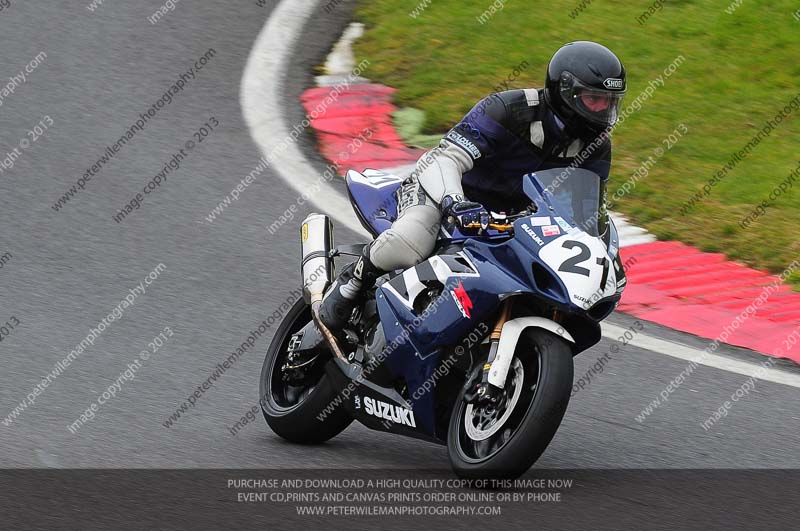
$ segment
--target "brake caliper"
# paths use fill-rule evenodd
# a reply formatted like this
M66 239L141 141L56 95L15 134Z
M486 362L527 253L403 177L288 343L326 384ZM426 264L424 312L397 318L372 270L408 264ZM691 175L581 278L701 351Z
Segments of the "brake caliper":
M289 383L300 383L307 377L308 369L312 367L313 363L319 355L318 353L309 352L309 354L314 354L309 357L304 357L302 352L296 351L302 343L303 333L299 332L291 337L287 347L288 352L285 363L281 367L283 381Z

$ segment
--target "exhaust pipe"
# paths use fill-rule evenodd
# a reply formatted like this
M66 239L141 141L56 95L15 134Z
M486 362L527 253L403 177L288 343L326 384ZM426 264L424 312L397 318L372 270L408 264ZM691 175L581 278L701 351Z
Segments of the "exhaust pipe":
M307 215L301 226L301 235L303 294L306 303L312 306L321 301L324 293L333 280L333 265L330 253L333 246L333 227L330 218L323 214L312 214Z
M301 226L301 250L302 254L301 271L303 282L303 295L305 302L311 306L313 320L320 331L336 357L349 364L340 347L335 337L319 318L319 311L325 291L333 281L333 261L330 255L333 244L333 225L329 217L323 214L312 214L307 215Z

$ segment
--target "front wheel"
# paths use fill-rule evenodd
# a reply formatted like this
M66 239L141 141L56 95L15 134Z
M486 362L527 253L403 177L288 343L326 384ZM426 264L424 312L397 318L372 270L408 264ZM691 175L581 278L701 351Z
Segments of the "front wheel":
M310 444L321 443L337 435L352 422L352 418L341 404L341 400L324 371L324 364L327 360L320 359L310 362L302 375L293 374L288 378L284 369L289 357L289 343L293 335L312 320L311 309L301 298L290 309L272 339L262 369L260 381L260 403L264 417L271 429L279 436L292 442Z
M451 417L448 433L448 452L452 468L457 475L464 478L497 479L514 479L526 472L542 454L557 431L569 402L574 372L571 348L561 337L540 329L527 329L520 338L506 381L505 391L500 401L492 406L468 403L463 400L465 393L474 387L480 379L485 359L479 360L459 395Z

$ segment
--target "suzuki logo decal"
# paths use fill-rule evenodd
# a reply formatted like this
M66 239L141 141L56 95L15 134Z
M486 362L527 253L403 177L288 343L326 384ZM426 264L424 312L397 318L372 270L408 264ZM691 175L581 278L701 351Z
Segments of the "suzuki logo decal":
M458 286L451 291L451 294L457 307L465 318L471 318L471 311L473 307L473 304L461 281L460 280Z
M412 427L416 427L414 415L412 411L406 408L389 404L366 396L363 397L364 409L366 413L388 421Z

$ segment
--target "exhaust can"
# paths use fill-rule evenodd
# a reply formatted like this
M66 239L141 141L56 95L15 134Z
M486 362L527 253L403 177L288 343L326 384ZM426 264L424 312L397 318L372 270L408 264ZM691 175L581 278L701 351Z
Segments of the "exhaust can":
M307 215L301 226L301 235L303 294L306 303L312 305L322 300L323 294L332 281L333 267L330 252L333 246L333 225L329 217L323 214L312 214Z

